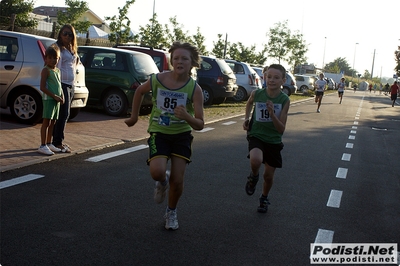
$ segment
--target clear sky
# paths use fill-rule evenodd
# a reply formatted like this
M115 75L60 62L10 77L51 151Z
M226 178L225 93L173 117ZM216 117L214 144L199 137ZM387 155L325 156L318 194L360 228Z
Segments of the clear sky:
M153 6L161 24L169 24L169 18L176 16L177 22L183 25L183 30L195 35L198 26L205 39L207 48L211 51L212 43L217 41L217 34L227 34L229 43L240 42L247 46L256 45L256 50L261 50L261 45L269 42L266 33L277 23L287 21L292 33L297 32L302 33L309 50L307 54L308 62L320 67L338 58L344 58L349 63L350 67L361 73L367 70L371 73L373 64L373 77L393 77L395 65L394 52L400 44L400 19L399 6L392 0L383 0L371 2L363 2L352 0L339 0L327 1L305 0L301 1L295 0L278 1L264 0L248 0L239 2L230 0L204 0L200 1L176 0L136 0L129 10L129 16L132 30L137 31L140 26L148 25L153 13ZM90 9L101 18L108 16L118 15L118 7L125 6L126 0L114 0L105 2L97 0L86 0ZM36 0L34 6L66 6L64 0ZM276 63L269 59L267 63Z

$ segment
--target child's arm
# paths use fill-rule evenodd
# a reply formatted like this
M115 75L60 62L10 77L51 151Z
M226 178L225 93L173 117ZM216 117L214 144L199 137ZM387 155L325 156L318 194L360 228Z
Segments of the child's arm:
M250 95L246 103L245 112L245 120L243 124L243 129L245 130L249 130L249 125L250 117L254 102L254 98L255 90L253 90Z
M281 111L280 116L281 117L277 117L274 112L274 106L272 102L270 101L267 102L267 108L273 123L278 132L282 134L284 133L286 125L288 112L290 104L290 100L288 100Z
M141 103L145 94L151 91L151 84L150 82L151 78L150 78L143 84L138 87L134 95L133 99L131 117L125 120L125 124L129 127L133 126L137 123L140 109Z
M203 97L203 93L201 88L197 83L196 86L193 97L194 111L194 117L190 115L187 111L185 106L183 105L177 106L174 110L174 115L178 118L184 120L195 130L201 130L204 128L204 124Z
M59 96L53 93L49 90L48 89L46 85L47 80L50 74L49 70L47 68L43 68L41 73L40 90L47 95L53 98L55 101L64 103L63 95Z

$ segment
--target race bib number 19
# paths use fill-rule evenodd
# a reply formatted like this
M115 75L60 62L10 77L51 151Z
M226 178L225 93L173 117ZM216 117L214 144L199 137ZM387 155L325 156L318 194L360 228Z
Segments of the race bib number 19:
M255 105L255 109L256 115L255 117L256 121L261 122L272 122L272 120L268 111L266 103L256 102ZM280 117L282 106L281 104L274 104L274 112L276 116Z

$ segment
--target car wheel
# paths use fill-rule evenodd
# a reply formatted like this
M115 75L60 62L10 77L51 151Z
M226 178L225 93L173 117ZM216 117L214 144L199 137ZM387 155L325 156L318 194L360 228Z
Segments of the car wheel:
M284 87L283 86L282 91L289 96L291 95L291 91L290 90L288 87Z
M300 87L300 92L303 92L308 90L308 87L305 85L304 85Z
M81 108L71 108L70 111L69 119L67 120L71 120L75 118L79 113Z
M208 87L202 87L203 93L204 103L203 101L204 105L211 105L213 102L213 94L210 88Z
M18 122L28 124L34 124L40 121L42 117L43 107L42 98L39 93L32 89L25 88L15 91L10 99L10 110L12 115Z
M245 89L241 87L239 87L236 93L233 97L234 100L238 102L245 101L247 98L247 93Z
M119 116L127 114L128 105L127 100L125 95L122 91L115 89L108 91L105 95L103 99L103 107L107 114L113 116Z

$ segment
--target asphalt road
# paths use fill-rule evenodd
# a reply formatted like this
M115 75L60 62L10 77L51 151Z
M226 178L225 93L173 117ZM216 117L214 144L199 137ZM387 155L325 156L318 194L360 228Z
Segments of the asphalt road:
M275 265L310 265L310 244L315 242L334 243L400 243L400 166L399 162L400 132L399 106L392 108L387 97L358 92L347 92L341 105L335 95L324 97L320 113L316 113L316 103L308 101L292 105L284 138L283 168L276 171L275 180L270 196L271 205L267 214L257 213L258 195L262 192L259 184L254 196L247 196L244 188L249 169L245 133L242 129L243 120L239 117L207 125L203 132L193 132L194 138L192 163L187 167L184 193L178 206L179 230L173 232L163 229L163 219L166 203L156 205L152 199L154 183L149 176L146 164L147 150L145 140L93 151L2 173L2 182L28 175L38 175L35 180L1 189L1 265Z

